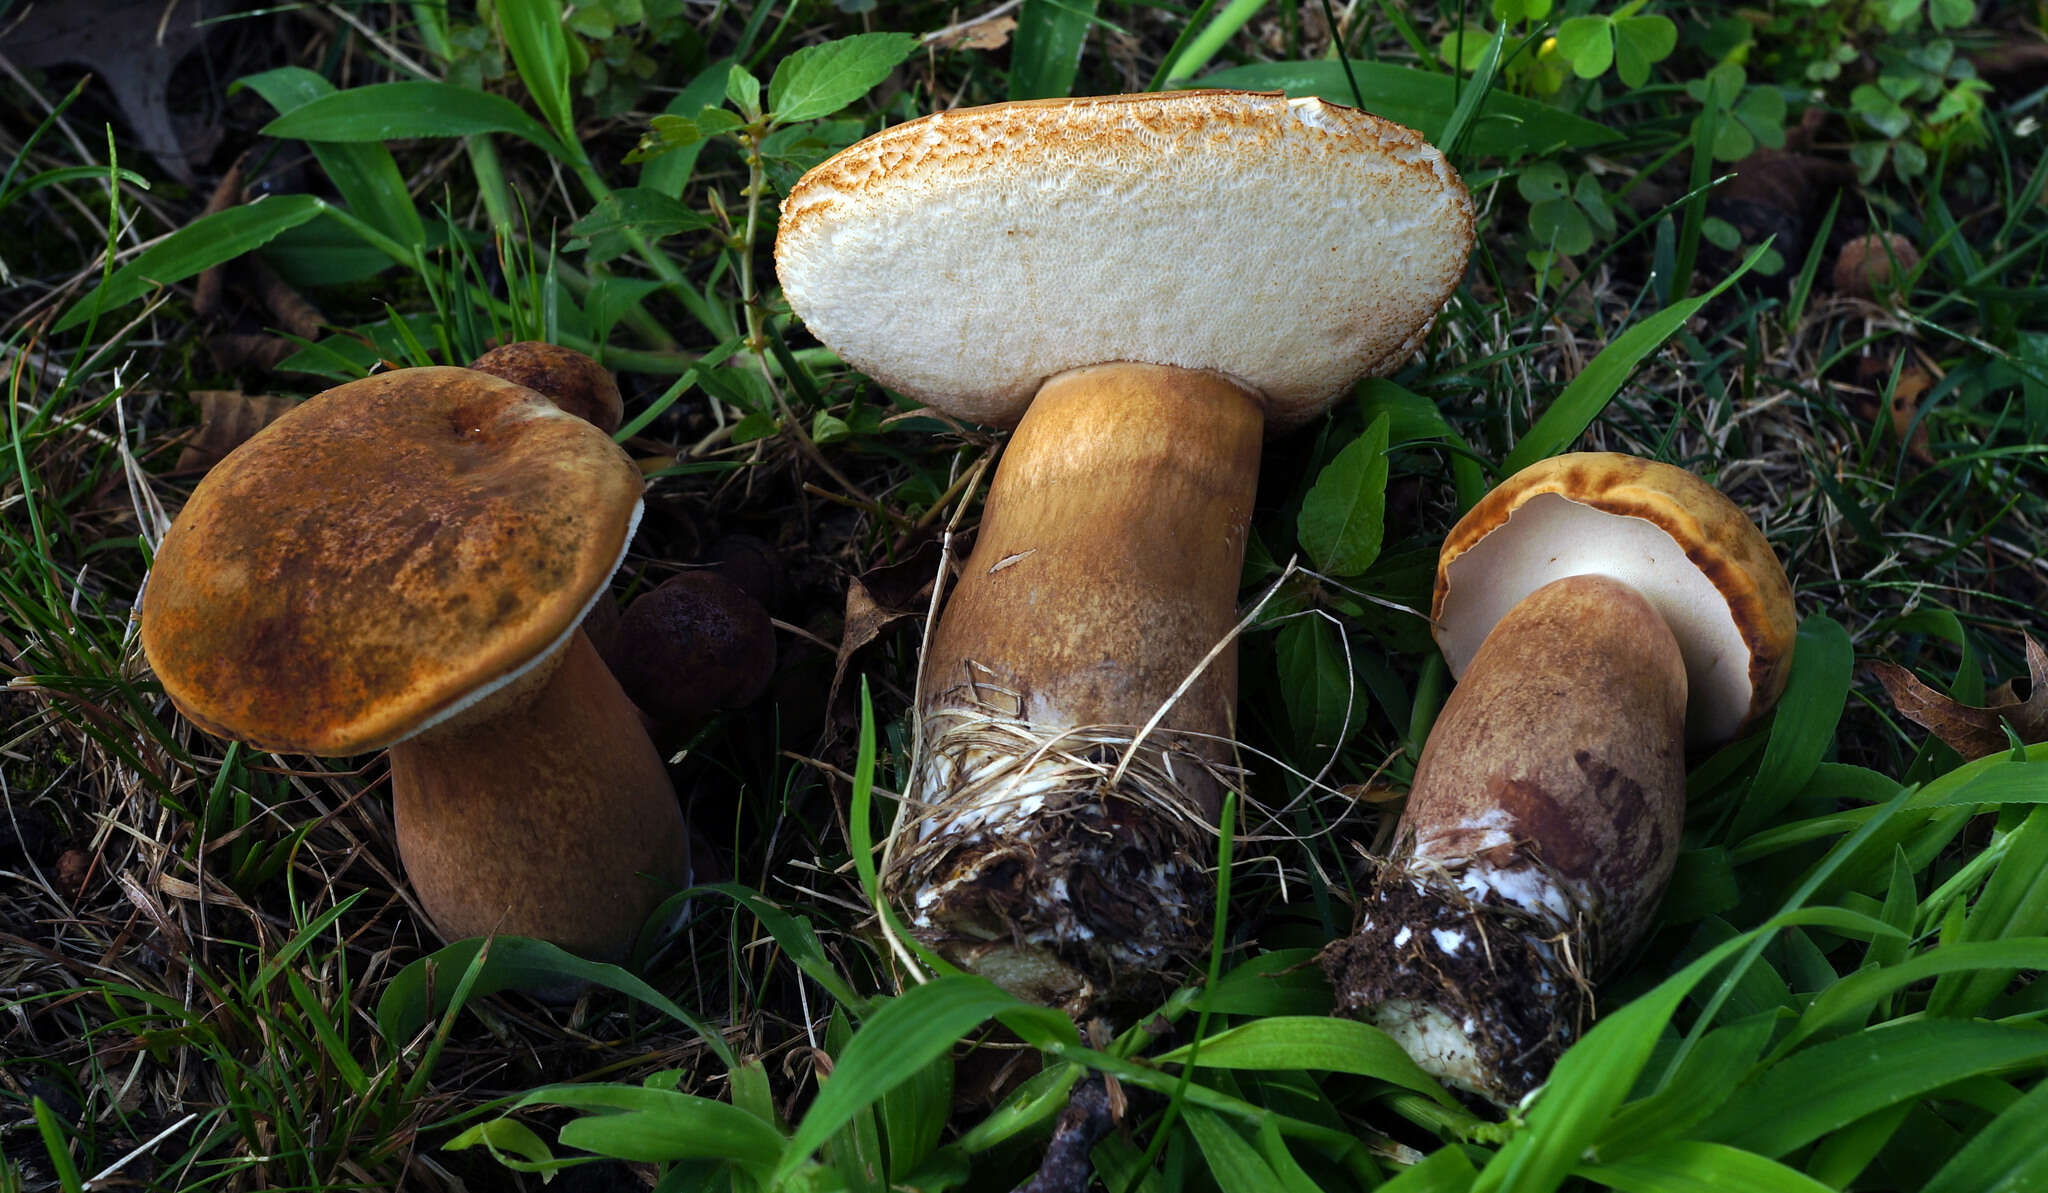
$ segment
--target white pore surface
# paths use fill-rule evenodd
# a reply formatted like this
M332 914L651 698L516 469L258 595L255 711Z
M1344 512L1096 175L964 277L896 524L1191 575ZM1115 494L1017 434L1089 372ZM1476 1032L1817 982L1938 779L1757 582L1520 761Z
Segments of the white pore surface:
M1195 92L946 112L880 132L808 173L784 202L775 258L785 294L812 332L854 366L897 390L974 422L1014 424L1043 380L1071 368L1117 361L1216 370L1261 393L1276 425L1304 422L1358 377L1391 369L1408 356L1463 272L1471 238L1471 199L1440 153L1411 131L1346 107L1251 93Z
M1574 575L1599 574L1625 583L1641 594L1664 619L1680 646L1689 679L1687 723L1689 740L1723 740L1733 735L1751 705L1750 653L1730 611L1726 596L1689 560L1679 543L1650 521L1608 513L1555 494L1539 494L1516 509L1506 523L1454 560L1447 572L1447 591L1435 634L1454 676L1461 676L1490 629L1522 599L1548 583Z

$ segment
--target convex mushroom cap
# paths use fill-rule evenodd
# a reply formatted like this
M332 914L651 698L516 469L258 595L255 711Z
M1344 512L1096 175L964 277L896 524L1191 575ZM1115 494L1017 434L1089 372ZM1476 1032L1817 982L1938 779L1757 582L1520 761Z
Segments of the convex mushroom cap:
M142 603L141 644L172 700L196 725L265 749L333 756L363 753L405 739L478 704L553 656L619 565L639 515L642 478L627 455L594 427L523 386L467 369L437 367L392 371L337 387L294 408L205 476L163 540Z
M1782 567L1759 530L1730 499L1691 473L1674 466L1616 453L1573 453L1544 460L1513 475L1466 513L1449 535L1441 552L1432 609L1436 637L1454 676L1461 676L1495 623L1526 596L1563 576L1602 574L1631 586L1651 604L1676 636L1689 679L1687 738L1696 747L1724 741L1742 732L1774 705L1788 678L1797 622L1791 592Z
M1015 425L1044 380L1070 369L1114 361L1218 372L1259 394L1268 421L1281 428L1311 419L1357 378L1394 369L1410 355L1462 275L1472 239L1472 202L1453 169L1418 133L1352 108L1274 93L1196 91L1005 104L938 113L878 132L807 174L783 201L776 269L791 305L815 334L861 372L958 417L994 425Z

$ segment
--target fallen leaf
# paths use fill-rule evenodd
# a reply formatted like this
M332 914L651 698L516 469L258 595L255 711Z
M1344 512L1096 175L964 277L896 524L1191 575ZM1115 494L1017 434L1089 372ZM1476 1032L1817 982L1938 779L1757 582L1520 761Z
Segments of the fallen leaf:
M195 391L190 395L200 408L201 422L193 438L186 443L176 463L177 471L204 471L285 412L299 403L294 399L270 395L251 395L236 391Z
M1922 682L1907 669L1885 661L1870 665L1900 715L1932 733L1968 760L2003 752L2010 744L2004 727L2009 724L2020 741L2030 743L2048 740L2048 653L2029 635L2026 644L2031 687L2028 699L1980 707L1963 704Z
M887 608L876 601L860 578L849 581L841 641L836 654L833 678L825 707L833 707L847 668L854 653L873 640L892 622L912 615L912 611Z
M1018 23L1014 17L1005 15L976 20L942 30L927 39L927 45L940 50L996 50L1007 44Z
M1919 462L1932 465L1934 459L1925 422L1915 424L1920 402L1933 384L1933 379L1926 370L1917 365L1910 365L1902 370L1893 389L1890 413L1893 430L1900 439L1908 442L1908 453Z

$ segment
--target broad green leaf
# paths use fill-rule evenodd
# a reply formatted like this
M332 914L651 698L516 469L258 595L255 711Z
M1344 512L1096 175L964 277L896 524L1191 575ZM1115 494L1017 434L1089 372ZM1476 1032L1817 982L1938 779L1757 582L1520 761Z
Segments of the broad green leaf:
M759 79L739 63L735 62L728 69L725 79L725 95L743 115L750 119L759 114L761 87Z
M2048 1062L2048 1030L1978 1021L1922 1020L1882 1025L1808 1048L1783 1058L1738 1093L1699 1129L1701 1134L1765 1156L1779 1157L1880 1109L1969 1077L2017 1071Z
M1729 834L1738 839L1771 821L1803 789L1834 742L1836 725L1847 702L1854 664L1854 651L1846 631L1826 615L1815 613L1802 620L1796 636L1791 674L1774 720L1763 758Z
M1678 1139L1619 1161L1582 1168L1579 1175L1625 1193L1777 1193L1832 1193L1832 1187L1768 1158L1715 1143Z
M497 1161L519 1171L546 1172L563 1166L564 1162L557 1159L544 1140L525 1124L511 1118L497 1118L481 1122L457 1135L441 1146L444 1151L464 1150L482 1143Z
M632 1162L657 1163L696 1158L728 1159L758 1174L771 1169L784 1154L782 1134L751 1113L727 1103L665 1089L619 1084L542 1086L523 1095L512 1104L512 1109L544 1105L602 1112L573 1119L562 1127L559 1137L561 1144Z
M895 33L866 33L798 49L779 63L769 85L769 110L775 123L784 124L827 116L866 95L918 46L914 35Z
M985 1151L1040 1123L1048 1122L1067 1105L1073 1086L1087 1071L1077 1063L1048 1067L1021 1084L980 1123L962 1133L955 1145L970 1155Z
M1383 540L1390 418L1383 413L1324 467L1305 499L1296 521L1299 540L1319 571L1338 576L1354 576L1366 570L1378 555Z
M1655 1093L1619 1108L1590 1153L1603 1162L1630 1155L1686 1134L1723 1104L1750 1071L1782 1016L1767 1010L1714 1030L1703 1036L1671 1081Z
M1681 1002L1706 976L1741 951L1760 947L1771 933L1788 926L1868 920L1836 909L1808 908L1777 916L1761 927L1721 943L1646 994L1609 1013L1562 1055L1519 1128L1481 1172L1473 1193L1548 1193L1566 1179L1592 1142L1601 1136L1614 1112L1631 1089Z
M1382 1030L1358 1021L1327 1016L1289 1017L1258 1019L1202 1040L1198 1048L1189 1044L1154 1059L1158 1064L1192 1063L1199 1068L1332 1071L1371 1077L1420 1092L1448 1106L1457 1104L1436 1080L1424 1073L1398 1044Z
M754 915L798 968L818 983L842 1006L857 1014L861 1012L867 1002L835 968L808 917L788 912L753 889L736 882L699 885L683 893L683 898L702 893L724 896Z
M1557 148L1590 148L1619 139L1621 134L1607 127L1537 101L1496 89L1487 92L1465 134L1464 149L1471 155L1516 158L1538 155ZM1376 114L1420 131L1434 143L1440 144L1461 96L1460 81L1445 73L1391 63L1352 61L1348 65ZM1322 61L1262 63L1225 69L1202 77L1198 82L1205 87L1285 90L1289 95L1315 95L1336 103L1355 104L1342 62Z
M1025 0L1017 13L1017 24L1011 39L1009 82L1009 99L1020 100L1063 97L1071 94L1086 36L1094 21L1099 0Z
M712 111L725 111L714 107L724 95L724 85L731 68L731 61L722 59L703 70L665 106L664 115L691 118L701 136L714 135L704 118ZM642 166L638 181L641 186L651 188L672 198L679 198L693 173L704 142L699 141L653 158Z
M1606 346L1565 389L1513 448L1501 465L1503 474L1510 475L1533 463L1566 450L1601 412L1643 359L1683 326L1687 320L1756 264L1761 251L1754 252L1707 293L1675 303L1624 331Z
M2042 1124L2048 1121L2048 1081L2043 1081L1986 1125L1923 1186L1922 1193L2037 1193L2048 1186L2048 1147L2042 1146Z
M1278 631L1275 648L1283 699L1300 743L1307 748L1331 749L1348 738L1350 729L1362 720L1369 704L1363 685L1354 682L1355 667L1348 665L1340 632L1325 617L1311 612L1294 618Z
M1594 79L1605 73L1613 62L1614 44L1612 20L1606 16L1580 16L1567 19L1559 25L1556 34L1556 52L1572 65L1575 74L1582 79Z
M545 127L504 97L448 83L416 81L375 84L336 93L305 103L262 128L263 135L333 142L377 142L411 138L435 138L504 133L528 140L561 160L571 157Z
M1198 1106L1183 1107L1182 1117L1197 1143L1221 1193L1274 1193L1282 1187L1280 1178L1252 1145L1219 1115Z
M585 982L620 991L662 1012L700 1036L728 1067L735 1061L721 1034L703 1023L642 980L618 966L588 961L547 942L515 936L490 937L490 950L477 975L471 995L479 996L507 989L527 989ZM485 942L479 938L456 942L409 964L390 981L379 1000L376 1016L380 1032L395 1046L402 1046L430 1019L444 1014L454 993L452 977L468 972ZM432 984L432 1003L428 1002L430 968L440 979Z
M1959 942L2033 936L2048 932L2048 807L2036 807L2003 838L2004 854L1976 898ZM1927 1003L1928 1014L1964 1017L1978 1015L2013 979L2013 969L1947 974L1937 981Z
M253 203L230 208L199 219L169 235L116 270L106 282L80 298L51 330L60 332L84 323L88 318L123 307L159 287L171 285L259 248L283 231L309 221L328 208L324 201L309 195L266 196Z
M570 55L563 23L560 0L495 0L499 26L521 80L549 125L566 146L576 140L570 105Z
M889 1179L900 1182L936 1150L952 1112L954 1083L953 1059L943 1054L881 1098L880 1121L887 1146Z
M1197 1006L1212 1013L1261 1016L1328 1015L1333 1005L1333 993L1318 967L1312 964L1316 951L1300 947L1256 955L1222 976L1215 985L1204 992Z
M1669 18L1659 15L1616 17L1613 26L1616 55L1616 72L1622 82L1629 87L1642 87L1649 81L1649 67L1670 55L1677 45L1677 27Z
M855 1034L803 1118L771 1183L785 1181L859 1112L951 1050L955 1042L987 1020L1000 1014L1014 1029L1025 1022L1072 1039L1078 1039L1071 1021L1057 1012L1025 1003L982 977L960 974L937 978L908 990L883 1004Z
M1419 1163L1408 1168L1380 1187L1377 1193L1467 1193L1473 1186L1477 1174L1470 1160L1458 1144L1450 1144L1438 1150Z
M307 144L351 212L402 245L425 244L425 227L394 159L386 146L376 143L331 143L312 141ZM282 115L310 102L336 93L327 79L305 68L287 66L245 77L235 85L251 88Z

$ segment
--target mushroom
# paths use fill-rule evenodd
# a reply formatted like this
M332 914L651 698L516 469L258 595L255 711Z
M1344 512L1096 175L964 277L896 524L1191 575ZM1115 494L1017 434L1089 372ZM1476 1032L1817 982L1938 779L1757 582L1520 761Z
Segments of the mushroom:
M640 513L641 474L608 437L532 390L470 369L405 368L346 384L304 402L242 445L204 477L162 541L141 605L142 647L171 700L199 728L267 750L342 757L389 747L399 850L423 908L447 939L499 932L540 937L592 958L620 959L654 905L688 879L689 837L664 767L623 693L577 626L623 557Z
M579 351L541 341L517 341L491 349L471 363L468 368L514 382L547 397L566 412L590 422L608 435L619 429L623 419L623 400L614 378L600 363Z
M740 708L760 698L774 675L776 656L773 625L766 609L753 595L714 569L681 572L635 599L620 617L616 642L605 658L629 698L646 714L658 746L665 749L709 719L719 709Z
M1275 94L1208 91L1017 103L939 113L873 135L809 172L785 199L775 258L788 301L818 338L876 380L958 418L1016 428L989 491L977 539L921 663L916 767L885 860L885 887L914 932L952 960L1021 994L1075 1012L1150 996L1203 946L1210 888L1206 865L1227 768L1235 705L1234 608L1263 435L1314 419L1359 377L1390 371L1410 356L1462 273L1473 231L1470 199L1453 170L1418 134L1351 108Z
M1796 623L1788 580L1761 533L1730 500L1685 470L1627 455L1591 453L1555 457L1518 472L1466 513L1441 551L1432 611L1437 639L1458 682L1423 750L1391 854L1364 900L1357 933L1326 950L1321 960L1337 989L1338 1010L1388 1030L1426 1071L1506 1107L1542 1083L1559 1053L1581 1034L1593 1008L1590 982L1644 937L1677 855L1684 813L1685 749L1723 742L1755 724L1778 700L1787 678Z

